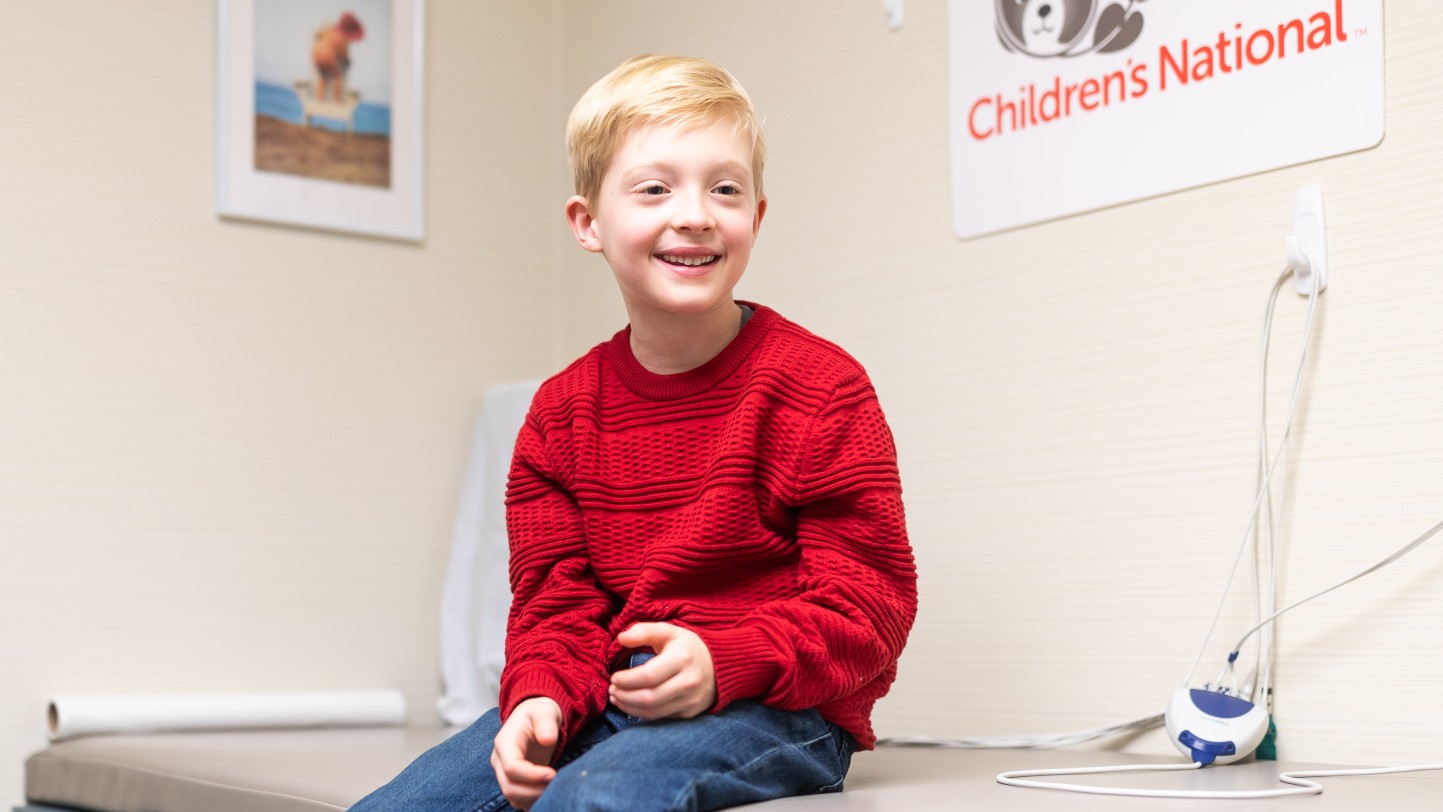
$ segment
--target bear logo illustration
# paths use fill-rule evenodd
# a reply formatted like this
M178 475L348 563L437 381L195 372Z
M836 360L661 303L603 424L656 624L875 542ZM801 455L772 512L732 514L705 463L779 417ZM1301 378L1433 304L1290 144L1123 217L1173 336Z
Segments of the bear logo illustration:
M1106 5L1102 0L996 0L996 31L1004 47L1019 53L1039 58L1072 57L1094 52L1107 53L1121 51L1137 40L1143 28L1143 15L1135 6L1146 0L1129 0Z

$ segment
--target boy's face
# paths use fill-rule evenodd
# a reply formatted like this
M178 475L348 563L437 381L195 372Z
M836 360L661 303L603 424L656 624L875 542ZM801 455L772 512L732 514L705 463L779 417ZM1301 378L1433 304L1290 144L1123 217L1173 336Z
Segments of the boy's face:
M567 215L579 242L588 250L603 253L615 275L631 316L698 314L731 304L732 290L744 272L767 204L756 196L751 145L736 134L729 120L687 129L658 125L635 128L618 148L594 198L572 197L567 204Z

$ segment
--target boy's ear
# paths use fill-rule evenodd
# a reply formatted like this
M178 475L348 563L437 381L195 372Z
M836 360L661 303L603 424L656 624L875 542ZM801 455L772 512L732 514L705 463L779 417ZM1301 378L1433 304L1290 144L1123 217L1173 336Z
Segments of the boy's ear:
M764 197L758 200L756 211L753 224L753 235L755 239L759 231L762 221L767 209L767 199Z
M601 252L601 246L597 230L597 224L590 209L589 201L583 196L573 196L565 203L565 215L579 244L585 249L592 252Z

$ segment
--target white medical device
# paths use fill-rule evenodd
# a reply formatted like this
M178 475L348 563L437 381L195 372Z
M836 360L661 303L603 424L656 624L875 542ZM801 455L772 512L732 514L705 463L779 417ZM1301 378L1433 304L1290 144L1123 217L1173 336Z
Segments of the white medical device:
M1174 691L1165 714L1165 723L1170 739L1182 754L1203 765L1232 763L1251 755L1265 737L1269 726L1269 715L1264 707L1230 694L1210 690L1182 687Z

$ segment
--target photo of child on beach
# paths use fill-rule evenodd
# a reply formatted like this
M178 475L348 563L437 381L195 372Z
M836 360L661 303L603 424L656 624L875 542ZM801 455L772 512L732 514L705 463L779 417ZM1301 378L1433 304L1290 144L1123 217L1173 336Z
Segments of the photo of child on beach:
M392 31L392 0L255 0L255 134L254 167L257 171L283 173L328 181L391 188Z

